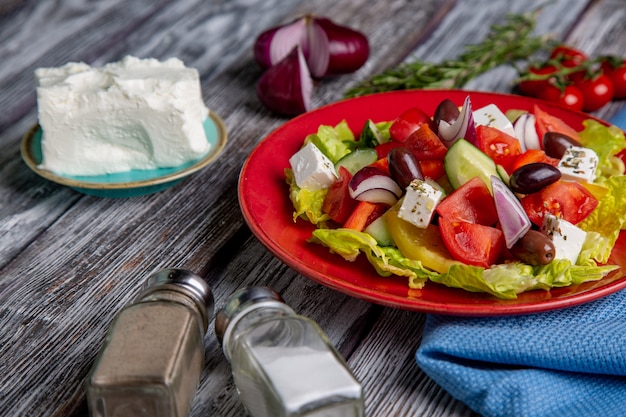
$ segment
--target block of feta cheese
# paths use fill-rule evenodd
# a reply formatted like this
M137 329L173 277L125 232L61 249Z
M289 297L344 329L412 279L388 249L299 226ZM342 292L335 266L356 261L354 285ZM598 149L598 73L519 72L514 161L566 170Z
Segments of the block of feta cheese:
M561 171L562 177L565 180L591 182L595 179L599 159L596 153L592 149L574 146L567 149L559 162L557 168Z
M516 138L516 134L512 123L500 109L494 104L490 104L474 111L473 111L472 115L476 125L482 125L496 128Z
M317 190L327 188L338 178L333 163L317 146L312 143L308 143L292 156L289 161L293 171L296 183L301 188L306 188L312 190Z
M128 171L177 166L205 155L211 148L204 131L203 122L209 113L202 98L197 70L186 67L181 60L174 58L163 61L126 56L122 61L107 64L102 67L92 67L84 63L69 63L61 67L40 68L35 71L37 86L38 117L42 133L42 168L61 174L74 175L97 175Z
M419 179L414 179L406 188L406 192L402 203L398 213L398 217L420 228L425 228L429 225L436 207L442 197L443 193L428 183Z
M541 229L542 233L546 234L552 241L555 247L555 259L568 259L575 265L586 238L586 232L566 220L559 218L549 213L545 213Z

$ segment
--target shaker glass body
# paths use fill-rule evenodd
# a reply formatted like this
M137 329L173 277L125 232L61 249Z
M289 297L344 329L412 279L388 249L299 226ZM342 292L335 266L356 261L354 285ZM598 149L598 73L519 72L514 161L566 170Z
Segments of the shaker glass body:
M253 305L242 311L229 325L223 337L224 351L231 364L233 377L242 402L252 417L362 417L365 413L361 386L347 367L343 359L316 323L306 317L297 315L285 304L270 301Z
M137 302L126 307L117 315L113 322L87 381L87 394L89 407L92 417L187 417L197 389L204 363L204 338L206 330L205 321L197 303L184 292L162 289L150 293Z

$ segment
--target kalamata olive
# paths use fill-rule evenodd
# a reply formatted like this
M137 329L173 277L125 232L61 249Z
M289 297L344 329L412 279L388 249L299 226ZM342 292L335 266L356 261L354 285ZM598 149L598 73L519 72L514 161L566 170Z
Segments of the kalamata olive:
M523 194L530 194L539 191L545 187L557 181L561 178L561 171L552 165L540 162L523 165L515 170L511 175L509 181L509 185L512 191Z
M435 126L438 128L439 122L443 120L452 125L458 118L460 114L460 111L458 107L454 102L449 99L444 99L438 106L435 111L433 118Z
M564 154L567 149L573 146L583 146L577 140L569 136L562 133L556 132L546 132L542 140L542 145L544 150L547 155L553 158L560 159Z
M551 262L555 257L555 248L553 242L544 234L538 231L531 229L513 245L510 250L511 254L521 261L531 265L545 265Z
M407 187L411 182L412 180L417 178L421 180L425 179L424 178L419 163L409 149L404 147L398 147L391 150L388 155L389 170L392 177L400 186L403 189Z

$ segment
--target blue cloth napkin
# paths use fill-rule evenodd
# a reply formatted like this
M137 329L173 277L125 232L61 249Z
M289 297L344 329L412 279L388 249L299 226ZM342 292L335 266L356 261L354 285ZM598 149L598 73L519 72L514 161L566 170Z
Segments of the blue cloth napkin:
M626 289L607 297L580 306L539 314L509 317L473 318L433 315L427 317L423 338L416 355L417 362L424 372L453 396L483 416L530 417L567 416L588 417L626 417ZM626 129L626 106L611 119L611 123Z

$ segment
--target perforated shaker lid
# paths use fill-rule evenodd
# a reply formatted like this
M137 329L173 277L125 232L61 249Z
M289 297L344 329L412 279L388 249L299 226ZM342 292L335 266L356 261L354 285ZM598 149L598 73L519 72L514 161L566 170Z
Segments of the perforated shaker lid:
M224 335L229 325L235 318L238 314L255 304L259 304L265 302L275 302L284 303L283 299L277 292L270 288L261 286L251 286L239 290L233 293L226 301L225 305L217 312L215 320L215 333L220 343L222 343Z
M188 295L192 297L200 309L203 316L205 331L208 326L209 317L212 316L214 307L214 298L210 287L206 281L194 273L184 269L172 269L162 269L150 275L144 283L143 290L141 297L151 292L162 289L179 290L183 290Z

